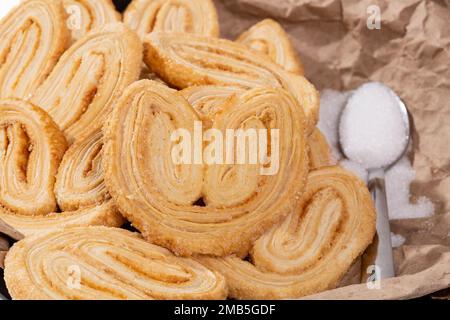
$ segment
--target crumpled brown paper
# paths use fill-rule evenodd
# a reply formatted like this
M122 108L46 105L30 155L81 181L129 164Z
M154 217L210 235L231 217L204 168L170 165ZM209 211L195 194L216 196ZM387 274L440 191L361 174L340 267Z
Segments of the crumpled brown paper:
M401 275L393 278L382 280L379 287L370 288L365 284L358 284L327 291L307 297L305 299L406 299L419 297L445 288L445 284L450 285L450 252L448 247L439 245L409 246L404 245L400 250L404 258L398 262L397 269L402 268L406 270L400 270ZM427 265L425 269L420 268L421 262ZM412 261L418 262L417 267ZM416 270L407 270L412 268Z
M421 296L450 287L450 82L450 1L412 0L393 1L385 0L276 0L216 0L221 26L222 37L234 39L253 24L267 17L274 18L283 25L290 35L305 66L306 75L319 89L330 88L340 90L350 90L367 81L380 81L392 87L404 101L412 115L414 128L412 162L417 175L412 187L413 200L419 196L428 196L436 205L436 216L429 218L391 221L392 231L406 238L404 245L395 250L395 257L397 277L381 281L381 290L369 290L365 284L347 286L315 295L310 298L355 299L380 299L411 298ZM367 20L373 24L373 5L378 6L381 17L381 29L368 29Z

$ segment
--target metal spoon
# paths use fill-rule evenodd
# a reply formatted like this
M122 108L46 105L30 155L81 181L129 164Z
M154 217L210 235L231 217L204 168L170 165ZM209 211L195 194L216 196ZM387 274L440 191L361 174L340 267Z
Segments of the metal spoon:
M381 168L368 168L368 186L375 204L377 215L377 223L376 227L378 236L377 255L375 260L376 270L375 269L377 279L381 279L395 277L389 219L387 199L386 200L385 177L385 172L398 162L404 155L408 149L411 139L409 115L407 108L401 99L397 96L395 96L398 103L398 107L401 113L403 124L405 128L405 148L402 150L398 150L398 156L395 160ZM352 160L349 156L345 154L344 148L342 148L342 141L340 141L341 146L340 148L342 152L348 159Z

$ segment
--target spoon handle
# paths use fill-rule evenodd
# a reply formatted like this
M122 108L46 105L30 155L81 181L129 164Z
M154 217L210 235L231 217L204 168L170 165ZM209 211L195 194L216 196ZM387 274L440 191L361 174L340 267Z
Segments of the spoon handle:
M377 255L375 261L375 265L379 268L377 274L379 275L379 279L394 277L395 275L392 250L390 226L389 221L388 208L386 196L384 173L383 169L369 170L369 189L372 195L377 213L377 232L378 236Z

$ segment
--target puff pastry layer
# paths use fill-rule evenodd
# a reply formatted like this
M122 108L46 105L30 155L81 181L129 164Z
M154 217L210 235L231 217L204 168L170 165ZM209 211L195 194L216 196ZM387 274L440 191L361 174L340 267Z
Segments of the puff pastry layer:
M151 70L168 83L179 88L184 88L197 85L206 85L210 84L241 87L245 89L263 87L282 87L291 93L298 101L307 116L308 127L311 132L318 118L319 100L318 93L312 84L302 76L289 73L273 62L268 57L253 50L249 50L245 45L222 39L201 36L192 34L162 33L155 32L147 36L144 41L145 49L144 60Z
M32 0L20 4L1 20L0 25L0 98L8 98L13 97L27 99L46 78L65 49L68 44L70 36L66 23L63 7L58 1Z
M351 174L338 167L328 167L313 171L309 174L306 190L297 208L279 225L272 228L256 241L251 252L250 262L231 256L224 258L215 258L203 257L198 260L224 275L230 288L230 297L242 299L261 299L294 298L304 296L335 287L354 261L370 244L375 233L375 210L369 193L364 183Z
M302 64L290 40L288 35L281 25L272 19L266 19L256 24L237 38L236 41L267 55L275 62L287 71L303 75L304 69Z
M219 24L216 10L212 0L133 0L127 9L124 15L124 22L134 30L135 30L142 39L148 34L155 31L173 32L192 33L215 37L219 36Z
M126 86L138 79L142 60L142 48L139 38L130 30L122 24L109 24L99 30L95 30L72 45L63 55L45 82L41 85L32 99L34 103L40 106L50 114L64 133L70 144L85 133L102 125Z
M169 140L173 130L181 128L193 134L194 122L199 120L197 113L178 92L156 82L142 80L128 87L116 106L105 130L104 161L106 185L119 209L148 240L168 248L180 255L207 254L222 256L236 252L245 253L255 239L276 222L292 211L301 194L308 171L308 164L304 115L293 97L282 89L253 89L239 96L235 103L215 118L214 127L222 132L226 129L251 128L279 129L279 172L275 175L268 176L260 175L260 165L234 165L174 164L171 153L174 143ZM200 199L206 206L195 205Z
M49 115L39 108L25 101L8 99L9 100L0 100L0 205L23 215L42 215L56 210L56 202L53 189L56 175L59 164L67 147L65 138Z
M103 203L103 202L111 198L104 183L103 168L102 162L103 134L100 127L94 133L85 135L77 141L67 150L59 167L55 188L56 197L60 208L65 211L69 211Z
M121 22L121 16L115 9L113 2L110 0L63 0L63 4L68 17L67 18L67 25L71 33L72 42L78 40L90 32L91 30L99 28L106 24L117 22Z
M326 166L332 166L332 159L330 151L330 147L325 137L317 127L313 131L308 137L309 154L310 166L311 169L317 169Z
M112 201L106 201L99 205L92 206L73 211L57 212L39 216L33 216L21 215L11 212L0 207L0 218L25 236L30 236L39 233L45 233L50 231L63 229L69 227L96 226L101 226L120 227L125 222L124 219L116 209Z
M180 91L183 96L195 110L202 121L205 128L212 128L216 115L226 108L228 104L232 104L236 101L232 97L245 93L244 89L237 87L218 86L211 85L207 86L199 86L189 87Z
M14 299L182 299L218 299L226 297L226 287L223 277L191 259L176 257L166 249L146 242L137 234L120 229L100 227L90 227L86 228L71 228L26 238L13 246L5 259L5 279L9 292Z

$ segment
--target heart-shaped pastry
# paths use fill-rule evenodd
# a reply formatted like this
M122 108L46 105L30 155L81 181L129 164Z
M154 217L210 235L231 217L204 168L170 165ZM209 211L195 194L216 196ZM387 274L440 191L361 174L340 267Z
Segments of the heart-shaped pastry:
M55 188L55 192L59 207L65 211L71 211L101 203L111 198L104 183L103 166L101 161L103 144L103 135L100 128L92 134L87 134L76 142L67 150L59 167ZM210 119L214 118L216 113L221 110L232 95L241 94L246 90L236 87L204 86L186 88L180 92L198 113L203 122L205 129L212 126ZM313 134L308 139L310 163L314 159L314 167L330 165L328 147L324 138L320 139L320 133L317 128Z
M227 292L225 281L221 275L190 259L177 257L166 249L144 241L140 235L122 229L101 227L86 227L82 228L70 228L28 237L14 245L5 259L5 280L9 292L14 299L74 299L78 300L121 299L225 299Z
M287 92L280 88L268 89L253 89L235 97L235 101L215 116L212 127L217 135L228 130L260 129L273 137L278 129L278 140L274 138L266 145L268 154L278 157L278 170L272 175L265 175L261 172L270 169L267 161L263 166L245 161L238 165L228 159L223 164L205 161L208 147L202 155L194 145L192 154L187 157L192 163L178 163L174 157L177 142L172 139L173 133L181 131L190 135L203 135L196 130L201 118L180 93L157 82L143 80L129 86L117 104L105 128L104 163L106 185L119 209L148 240L168 248L180 255L207 254L222 256L237 252L245 254L254 240L266 230L293 210L302 193L308 170L305 117L296 100ZM238 149L238 142L234 148L232 144L229 150ZM198 148L203 143L194 142Z
M111 24L103 27L99 30L94 30L71 46L63 55L45 82L38 89L31 100L48 112L63 131L70 145L78 138L102 125L112 109L117 99L128 85L138 79L142 61L142 45L136 34L122 24Z
M280 224L272 228L259 238L252 247L249 262L234 256L223 258L198 258L201 262L224 275L230 288L230 297L242 299L266 299L295 298L334 288L353 263L364 251L372 241L376 226L376 213L370 194L364 183L350 173L339 167L326 167L310 172L305 192L294 211Z
M30 97L36 89L46 78L70 42L70 35L66 25L64 9L59 1L31 0L22 3L14 9L0 21L0 98L8 98L12 97L26 99Z

